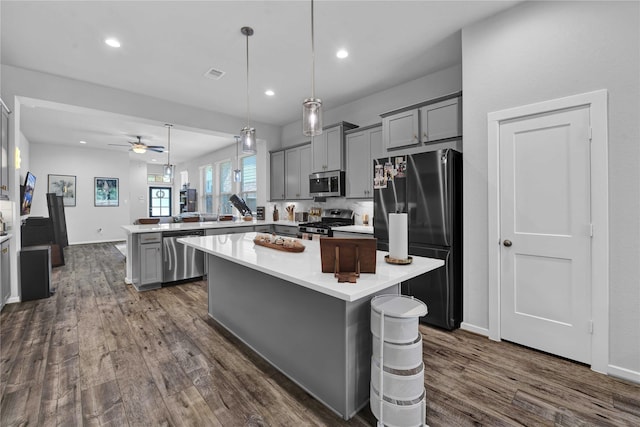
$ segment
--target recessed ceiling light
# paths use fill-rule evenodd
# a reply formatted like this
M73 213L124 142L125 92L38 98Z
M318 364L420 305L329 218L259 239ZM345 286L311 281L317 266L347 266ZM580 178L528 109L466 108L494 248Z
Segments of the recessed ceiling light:
M158 161L154 158L153 160L152 158L152 162L156 162Z
M79 141L80 144L86 144L87 142L83 140Z
M272 96L276 93L272 90L266 90L265 93L265 95L270 96Z
M345 49L341 49L337 51L336 56L341 59L348 57L349 53Z
M113 38L107 38L106 40L105 38L105 43L110 46L115 48L119 48L121 45L119 41L117 39Z

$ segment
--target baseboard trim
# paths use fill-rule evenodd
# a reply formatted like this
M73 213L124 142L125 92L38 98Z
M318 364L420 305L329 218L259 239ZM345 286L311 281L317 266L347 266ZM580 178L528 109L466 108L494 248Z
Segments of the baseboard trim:
M488 337L489 336L489 332L487 328L483 328L475 325L464 322L462 322L460 326L461 329L480 335Z
M80 242L69 242L69 246L82 245L88 244L105 243L113 243L126 242L126 240L124 239L119 239L115 240L111 239L110 239L105 240L86 241Z
M611 376L630 381L635 383L640 384L640 372L617 366L613 365L608 365L607 373Z

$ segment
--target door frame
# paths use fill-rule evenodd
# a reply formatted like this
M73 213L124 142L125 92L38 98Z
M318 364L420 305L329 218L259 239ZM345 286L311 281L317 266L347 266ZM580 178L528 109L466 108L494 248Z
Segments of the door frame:
M591 241L591 311L592 315L591 370L607 374L609 351L609 273L608 164L608 128L607 111L608 93L605 89L488 113L487 117L488 131L488 267L489 277L488 313L489 319L488 335L491 340L501 341L500 318L500 247L500 212L499 169L500 163L499 138L500 122L507 120L576 107L585 106L590 107L591 139L590 161L591 175L590 181L591 191L591 210L593 233Z

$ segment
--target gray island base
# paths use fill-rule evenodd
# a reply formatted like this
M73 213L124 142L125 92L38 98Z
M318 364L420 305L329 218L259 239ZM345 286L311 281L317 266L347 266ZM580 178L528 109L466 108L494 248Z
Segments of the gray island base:
M422 258L410 266L391 266L384 262L385 252L378 252L377 274L362 275L356 284L338 283L332 274L322 273L318 241L304 241L305 251L296 255L253 245L254 232L227 238L216 236L186 238L181 241L207 253L208 271L208 312L211 317L311 395L346 420L351 418L369 402L371 357L370 300L375 295L400 293L400 282L441 266L442 261Z

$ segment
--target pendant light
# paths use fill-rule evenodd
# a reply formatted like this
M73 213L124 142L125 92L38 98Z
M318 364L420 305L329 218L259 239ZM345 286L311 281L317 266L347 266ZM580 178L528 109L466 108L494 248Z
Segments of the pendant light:
M236 168L233 172L233 182L241 182L242 173L240 167L240 162L238 153L238 149L240 137L238 136L234 136L234 137L236 141L235 145L236 147Z
M167 147L167 164L165 164L163 168L164 172L164 176L171 178L173 174L173 165L171 165L170 158L170 134L172 125L170 124L165 124L166 127L168 132L167 141L168 146Z
M250 27L241 27L241 33L246 36L246 59L247 69L246 78L247 100L247 124L240 132L240 137L242 144L242 151L246 153L256 154L256 133L255 128L251 128L249 125L249 43L248 41L250 36L254 34L254 30Z
M314 2L311 0L311 39L312 61L312 90L311 97L304 100L303 103L303 134L306 136L314 136L322 134L322 101L315 97L315 61L314 38Z

